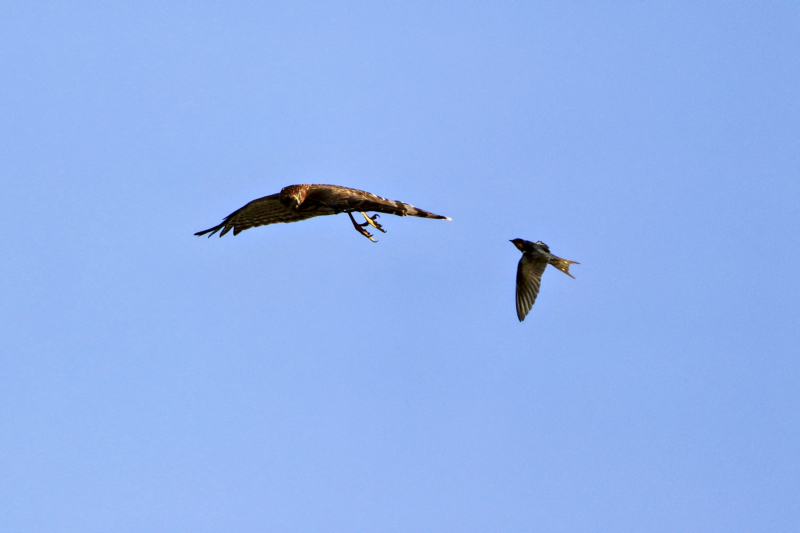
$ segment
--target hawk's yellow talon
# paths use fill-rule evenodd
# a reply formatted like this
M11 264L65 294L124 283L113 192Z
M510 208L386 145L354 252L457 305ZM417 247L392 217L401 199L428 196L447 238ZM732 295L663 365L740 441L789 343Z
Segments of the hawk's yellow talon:
M379 223L374 220L380 216L376 213L373 217L369 217L365 212L362 211L360 212L365 219L365 223L359 225L362 227L369 225L377 229L382 232L386 232Z
M349 216L354 227L357 231L366 237L373 242L377 242L373 237L363 226L367 225L366 223L362 224L357 223L350 212L348 212L348 216Z

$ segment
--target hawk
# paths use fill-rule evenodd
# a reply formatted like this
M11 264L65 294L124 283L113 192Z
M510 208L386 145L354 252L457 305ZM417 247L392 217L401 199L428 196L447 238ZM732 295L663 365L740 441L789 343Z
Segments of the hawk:
M516 283L516 307L518 319L522 322L534 303L539 291L542 275L548 263L573 278L569 271L570 265L579 263L552 255L547 245L540 241L532 242L521 239L514 239L510 241L523 253L518 265Z
M279 193L254 200L227 216L221 224L194 234L199 236L209 233L209 237L220 231L220 238L232 229L234 235L249 228L277 223L290 223L321 216L347 213L357 231L373 242L376 242L365 227L370 226L385 233L383 226L375 221L379 213L437 219L452 220L448 217L437 215L398 201L389 200L365 191L336 185L312 184L301 184L284 187ZM353 217L352 212L361 212L366 222L358 224ZM374 216L367 216L366 211L376 212Z

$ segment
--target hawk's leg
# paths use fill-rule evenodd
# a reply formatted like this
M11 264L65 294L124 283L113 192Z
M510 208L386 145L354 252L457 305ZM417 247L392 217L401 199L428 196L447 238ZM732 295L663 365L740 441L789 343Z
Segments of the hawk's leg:
M386 230L383 229L381 224L378 223L374 220L380 216L377 212L373 217L369 217L366 213L362 211L361 213L365 218L365 223L360 224L361 227L365 227L369 225L386 234Z
M378 242L373 239L372 233L371 235L363 226L365 226L368 224L358 224L353 217L351 212L347 213L351 220L355 229L360 233L366 237L373 242Z

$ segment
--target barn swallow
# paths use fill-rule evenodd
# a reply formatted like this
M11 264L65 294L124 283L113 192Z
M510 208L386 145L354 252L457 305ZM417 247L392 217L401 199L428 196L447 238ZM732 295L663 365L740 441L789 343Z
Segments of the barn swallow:
M522 322L534 303L539 291L542 275L548 263L573 278L569 271L570 265L579 263L558 257L550 253L549 247L541 241L532 242L521 239L514 239L510 241L523 253L518 265L516 284L516 307L518 319Z

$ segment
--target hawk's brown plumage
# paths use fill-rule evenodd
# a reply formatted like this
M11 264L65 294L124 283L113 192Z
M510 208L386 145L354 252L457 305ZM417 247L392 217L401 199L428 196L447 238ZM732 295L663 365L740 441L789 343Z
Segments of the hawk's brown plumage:
M284 187L281 192L252 201L227 216L221 224L195 234L199 235L220 233L220 237L232 230L234 235L253 227L277 223L289 223L320 216L348 213L356 229L371 240L372 236L363 228L369 224L383 232L382 228L374 219L378 216L368 217L366 211L398 215L450 220L450 218L431 213L401 202L386 199L365 191L335 185L301 184ZM361 212L367 220L364 224L357 224L352 216L352 212Z
M510 241L523 253L518 265L516 284L516 308L519 321L523 321L534 303L538 294L543 273L548 264L552 265L569 276L575 278L569 272L570 265L579 263L561 258L551 254L547 245L540 241L532 242L521 239L514 239Z

